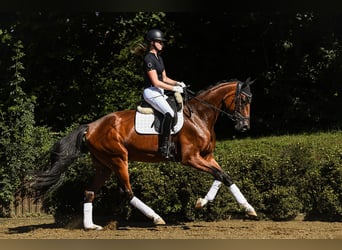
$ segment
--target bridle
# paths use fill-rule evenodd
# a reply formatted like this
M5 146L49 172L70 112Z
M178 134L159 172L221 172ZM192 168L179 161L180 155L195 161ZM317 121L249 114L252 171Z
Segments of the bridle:
M236 89L234 101L235 101L235 106L234 110L232 114L227 112L226 111L219 108L206 101L195 96L195 92L192 91L186 88L185 89L185 94L188 95L190 94L192 98L213 109L229 117L232 121L237 122L242 122L251 118L248 115L247 117L242 115L240 111L241 111L242 106L248 103L250 104L252 100L252 95L253 94L245 92L242 85L249 84L244 82L238 81ZM241 97L242 93L246 98L246 102L243 102ZM222 101L224 105L225 101L225 100L230 96L226 96ZM190 115L192 112L192 110L190 110Z
M248 93L244 90L243 86L249 83L242 82L238 82L237 87L237 89L235 95L235 105L234 114L235 120L233 121L244 122L245 120L249 120L251 118L248 116L242 116L241 111L244 105L249 104L251 103L252 99L252 95L250 92ZM242 96L243 94L245 97L245 101L243 101Z

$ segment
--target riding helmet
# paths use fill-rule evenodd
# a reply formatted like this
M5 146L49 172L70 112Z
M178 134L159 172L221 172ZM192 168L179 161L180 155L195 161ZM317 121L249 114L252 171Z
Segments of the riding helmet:
M145 40L150 42L153 41L167 41L164 36L163 32L159 31L161 30L156 29L152 29L148 31L145 37Z

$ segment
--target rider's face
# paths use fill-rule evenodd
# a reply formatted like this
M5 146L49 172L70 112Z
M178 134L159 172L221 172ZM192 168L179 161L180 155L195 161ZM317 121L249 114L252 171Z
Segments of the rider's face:
M159 51L161 51L163 47L163 41L161 41L155 40L157 41L153 41L153 44L155 48Z

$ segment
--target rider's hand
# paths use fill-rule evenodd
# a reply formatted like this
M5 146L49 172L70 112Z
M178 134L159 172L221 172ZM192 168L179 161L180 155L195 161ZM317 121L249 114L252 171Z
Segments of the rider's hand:
M173 86L172 90L175 92L183 93L183 87L176 85L177 86Z
M186 87L185 83L183 82L177 82L177 85L182 87L182 88Z

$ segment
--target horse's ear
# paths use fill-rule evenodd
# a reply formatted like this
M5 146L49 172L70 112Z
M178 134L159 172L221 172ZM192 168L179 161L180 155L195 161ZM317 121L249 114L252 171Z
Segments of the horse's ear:
M252 78L248 77L245 82L245 83L249 85L253 84L256 80L257 79L251 80L253 81L249 80Z

